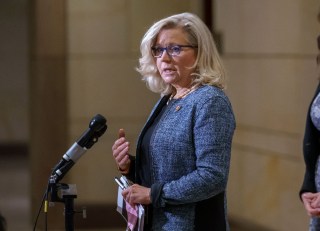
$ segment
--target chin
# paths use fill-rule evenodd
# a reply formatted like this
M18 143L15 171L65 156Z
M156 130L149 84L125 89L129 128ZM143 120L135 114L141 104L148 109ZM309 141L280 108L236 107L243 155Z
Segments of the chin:
M170 78L166 77L162 77L163 81L168 84L171 84L175 82L175 78L172 78L168 77Z

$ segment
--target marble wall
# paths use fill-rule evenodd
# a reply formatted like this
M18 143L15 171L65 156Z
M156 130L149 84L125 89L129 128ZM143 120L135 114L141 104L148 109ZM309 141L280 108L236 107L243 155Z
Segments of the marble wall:
M217 25L223 36L223 57L229 73L229 87L227 91L233 104L237 120L237 127L233 143L232 164L229 185L229 209L231 216L268 227L274 230L306 230L308 225L308 218L300 201L298 195L304 172L304 166L302 154L302 142L307 108L316 87L318 74L315 60L317 52L316 38L319 32L319 25L317 21L317 15L320 5L317 1L281 0L262 1L248 0L239 1L233 0L217 1Z

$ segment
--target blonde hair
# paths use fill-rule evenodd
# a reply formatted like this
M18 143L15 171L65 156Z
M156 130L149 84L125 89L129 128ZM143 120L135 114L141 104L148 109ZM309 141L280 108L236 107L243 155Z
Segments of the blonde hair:
M190 68L195 68L195 73L192 74L194 78L194 84L211 85L224 89L225 87L225 71L214 41L211 33L207 27L200 18L193 14L189 13L181 13L162 19L151 26L142 39L140 47L141 56L139 60L139 64L137 71L142 75L142 80L146 82L148 88L152 91L163 95L170 94L174 91L173 87L163 81L159 73L153 56L151 52L151 47L154 46L158 35L163 29L182 28L186 33L188 42L192 45L197 46L197 57L194 66Z

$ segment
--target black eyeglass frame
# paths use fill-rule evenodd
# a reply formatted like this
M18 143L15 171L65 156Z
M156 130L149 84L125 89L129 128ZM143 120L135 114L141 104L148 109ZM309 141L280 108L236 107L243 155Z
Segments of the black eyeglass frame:
M180 49L185 47L194 48L198 48L197 46L191 45L183 45L176 44L172 45L169 45L165 47L157 46L155 46L151 47L151 51L152 55L156 58L161 58L163 54L164 51L166 51L168 55L172 57L173 56L178 56L180 53L182 49ZM159 48L161 53L159 55L155 55L155 50ZM176 51L176 54L172 54L174 53L174 49L172 48L178 48L178 51Z

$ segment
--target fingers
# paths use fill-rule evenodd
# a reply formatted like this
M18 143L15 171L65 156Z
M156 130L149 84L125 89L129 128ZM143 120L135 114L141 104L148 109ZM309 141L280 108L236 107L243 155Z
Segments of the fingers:
M126 141L125 138L121 138L117 140L116 140L113 146L112 147L113 152L113 156L115 159L118 165L122 165L127 164L127 163L129 160L128 151L129 153L129 146L130 146L129 142Z
M302 199L313 200L311 199L315 198L315 194L314 193L310 193L306 192L308 193L303 193L302 195Z
M124 149L128 149L129 145L129 142L126 141L125 138L119 138L121 139L117 139L114 143L112 147L112 149L114 156L116 156L126 151L129 151Z
M318 206L319 204L319 195L314 193L304 193L302 196L303 203L306 210L309 216L320 216L320 207Z
M124 129L120 128L122 129L119 129L118 136L118 138L114 144L112 148L112 150L115 150L116 149L127 140L125 138L125 133Z
M129 149L129 142L126 141L125 138L121 138L117 140L116 140L113 146L112 145L113 156L116 157L119 155L126 154L127 154L127 153Z
M320 208L320 197L319 193L316 193L314 198L311 202L311 206L314 208Z
M129 164L130 158L129 160L129 156L128 154L124 154L124 156L120 155L116 158L116 161L121 169L123 169Z
M309 202L304 202L304 206L306 210L308 215L311 216L316 216L317 214L317 210L312 207Z
M134 206L135 202L134 204L132 197L131 196L131 192L130 187L122 191L122 195L125 201L131 205L133 208Z
M306 207L305 207L309 216L313 217L317 216L318 218L320 215L320 209L318 208L313 208L309 206L308 206Z
M132 205L133 204L151 204L150 191L151 189L137 184L133 184L133 185L126 189L122 192L123 197L126 201Z
M135 193L134 194L134 189L132 187L132 186L126 189L122 192L122 195L126 202L130 204L131 206L135 206L134 205L139 203L136 199L134 195Z
M129 168L130 164L130 161L128 153L129 152L130 144L126 139L124 129L120 129L118 135L119 138L115 141L112 147L113 155L118 166L118 169L123 172L127 172Z
M112 147L113 153L113 155L115 158L120 155L123 156L127 154L129 147L129 142L127 142L125 138L125 134L124 129L119 129L118 135L118 139L117 139Z

